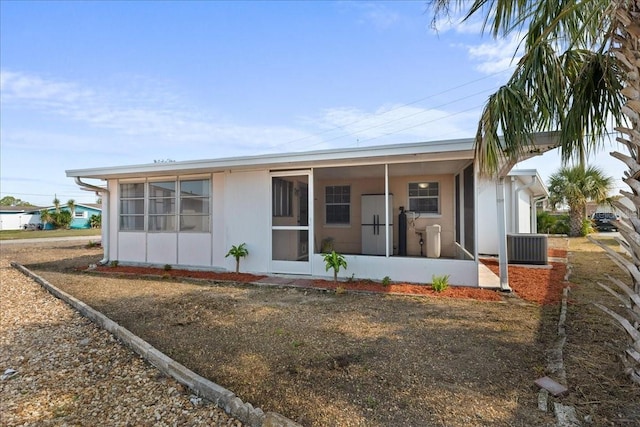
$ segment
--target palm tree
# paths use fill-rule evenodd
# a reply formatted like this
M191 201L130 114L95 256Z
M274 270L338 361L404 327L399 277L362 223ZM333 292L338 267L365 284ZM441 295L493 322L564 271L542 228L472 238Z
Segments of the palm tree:
M43 229L46 229L46 225L49 223L53 221L52 214L46 209L42 209L40 212L40 221L41 221L43 225Z
M613 181L612 177L606 177L600 169L592 166L585 168L580 165L569 167L561 167L560 170L551 175L549 181L550 203L560 204L567 204L569 208L570 228L569 236L574 237L584 235L583 224L585 217L586 205L588 201L595 201L599 204L604 203L608 200L608 194L611 188Z
M71 214L72 221L75 216L75 212L76 204L74 199L69 199L67 202L67 206Z
M640 3L636 0L549 1L526 0L431 0L435 22L452 11L464 11L465 19L478 14L484 14L485 29L489 29L495 38L526 30L522 45L524 52L511 79L489 98L480 119L476 136L476 156L483 174L495 175L502 165L514 163L522 153L537 149L532 142L532 134L537 131L560 128L559 143L563 161L578 158L582 166L586 155L597 148L607 133L607 121L611 116L619 126L615 128L621 135L616 139L627 147L629 155L616 152L610 153L628 167L622 180L630 186L632 192L620 191L636 206L636 214L640 213L640 63L640 28ZM631 338L632 344L623 356L629 376L640 384L640 219L631 218L627 221L619 221L618 227L625 240L618 240L632 255L632 262L604 246L607 253L631 276L631 288L615 278L610 281L622 291L618 293L628 309L623 316L604 307L599 306L619 321Z
M54 206L56 214L60 212L60 200L56 197L58 196L54 196L54 198L52 202Z

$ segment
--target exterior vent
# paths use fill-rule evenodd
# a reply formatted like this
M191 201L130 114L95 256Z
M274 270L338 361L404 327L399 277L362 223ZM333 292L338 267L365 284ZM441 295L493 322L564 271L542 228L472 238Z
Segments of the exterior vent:
M507 234L507 241L508 262L514 264L522 264L545 265L548 263L548 246L547 235L541 234Z

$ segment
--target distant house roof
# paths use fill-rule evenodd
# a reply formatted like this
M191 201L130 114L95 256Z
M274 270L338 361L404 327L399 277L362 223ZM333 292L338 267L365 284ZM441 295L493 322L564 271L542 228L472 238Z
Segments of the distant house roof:
M42 208L35 206L0 206L0 213L28 213L40 210Z

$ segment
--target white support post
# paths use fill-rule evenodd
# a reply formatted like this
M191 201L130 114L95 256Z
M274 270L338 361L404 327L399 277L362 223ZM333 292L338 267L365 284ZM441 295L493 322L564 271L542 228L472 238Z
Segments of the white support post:
M500 291L511 292L509 284L508 271L506 227L505 192L504 177L500 177L496 185L497 214L498 228L497 226L499 249L499 261Z

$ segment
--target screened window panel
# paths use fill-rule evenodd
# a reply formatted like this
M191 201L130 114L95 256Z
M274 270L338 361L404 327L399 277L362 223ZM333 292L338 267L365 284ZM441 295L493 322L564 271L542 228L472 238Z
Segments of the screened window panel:
M144 216L140 215L139 216L125 215L120 215L120 231L144 231Z
M149 215L164 214L176 214L176 202L174 198L170 199L149 199Z
M149 220L148 227L149 231L175 231L175 215L149 215Z
M181 215L180 220L180 231L203 232L210 232L210 215Z
M182 197L195 196L201 196L208 197L210 194L210 189L209 180L192 180L188 181L180 181L180 193Z
M120 184L120 196L122 199L131 198L144 198L144 183L132 183L128 184Z

